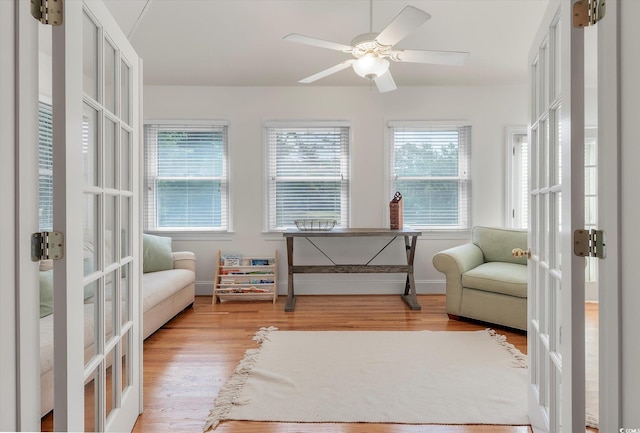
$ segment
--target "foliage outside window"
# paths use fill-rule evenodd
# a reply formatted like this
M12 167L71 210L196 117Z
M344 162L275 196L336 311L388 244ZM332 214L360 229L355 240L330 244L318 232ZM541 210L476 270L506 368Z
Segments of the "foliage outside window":
M344 122L315 122L293 123L267 122L266 129L267 180L266 185L267 208L266 225L267 230L276 231L294 227L294 221L298 219L336 219L338 227L348 227L349 217L349 153L350 127Z
M156 123L145 125L145 230L156 231L224 231L229 229L228 202L228 144L226 123L215 123L201 124L197 123L177 124Z
M390 148L390 198L396 190L403 194L403 226L431 230L468 230L470 226L470 171L471 127L466 125L426 125L422 123L406 122L389 122Z

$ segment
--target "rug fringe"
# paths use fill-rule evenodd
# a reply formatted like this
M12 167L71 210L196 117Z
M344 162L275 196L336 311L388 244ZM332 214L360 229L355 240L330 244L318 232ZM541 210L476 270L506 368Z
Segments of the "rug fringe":
M514 365L519 368L527 368L527 357L517 348L512 344L508 343L505 335L499 334L494 330L490 328L485 329L489 334L492 337L510 353L514 356Z
M247 404L247 401L239 401L239 395L255 364L261 348L255 349L248 349L229 380L223 386L214 402L214 406L206 420L203 430L204 433L211 429L215 429L223 420L228 419L228 415L232 407L235 405ZM255 333L253 340L261 344L268 339L270 333L277 330L277 327L271 326L269 327L263 327Z
M597 429L599 428L598 423L598 418L587 410L586 417L586 426L592 428Z

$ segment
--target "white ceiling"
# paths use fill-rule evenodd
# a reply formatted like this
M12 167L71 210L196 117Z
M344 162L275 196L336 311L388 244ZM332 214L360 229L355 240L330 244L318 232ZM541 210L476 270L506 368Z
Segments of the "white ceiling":
M369 31L369 0L106 0L107 5L144 61L145 85L279 86L336 86L369 85L366 80L357 76L350 68L311 84L297 84L299 80L350 58L349 54L292 43L281 39L289 33L299 33L349 45L354 36ZM470 51L470 59L463 67L400 63L392 63L391 71L398 86L429 85L525 85L527 81L527 59L529 48L549 0L373 0L373 31L380 31L408 4L430 13L433 17L395 47L404 49Z

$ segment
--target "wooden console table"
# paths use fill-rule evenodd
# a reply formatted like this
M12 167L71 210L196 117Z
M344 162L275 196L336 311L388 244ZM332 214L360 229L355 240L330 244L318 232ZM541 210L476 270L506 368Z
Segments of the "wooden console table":
M414 276L414 262L417 239L422 233L416 230L408 229L395 230L387 229L351 228L353 229L336 229L329 231L302 231L295 229L286 230L283 234L287 243L288 269L288 293L285 308L285 312L291 312L295 310L294 274L313 273L406 273L407 277L404 292L401 296L412 310L422 310L417 300ZM312 241L311 237L318 238L371 237L391 237L390 241L365 264L356 265L348 264L337 264ZM333 265L293 265L293 249L295 237L302 237L306 239L333 263ZM369 265L376 257L399 236L404 237L406 249L407 265Z

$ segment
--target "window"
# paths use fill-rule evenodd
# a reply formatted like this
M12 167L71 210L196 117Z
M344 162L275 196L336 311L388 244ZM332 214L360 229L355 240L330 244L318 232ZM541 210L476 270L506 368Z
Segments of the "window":
M223 122L189 123L183 124L156 123L145 125L144 133L145 145L145 207L144 212L145 230L156 231L224 231L229 229L228 200L228 151L227 124Z
M468 230L470 226L470 171L471 127L467 125L438 125L419 122L389 122L390 150L390 198L396 190L403 194L403 226L431 230Z
M293 227L296 219L314 218L336 219L338 227L349 227L349 152L350 128L346 122L315 122L295 123L267 122L265 126L266 132L267 175L266 192L268 203L266 221L267 230L274 231Z
M39 231L53 231L53 167L52 126L52 108L50 104L40 102L39 105Z
M508 227L520 229L526 229L528 225L528 199L529 195L528 176L528 138L525 126L520 128L507 128L507 148L508 154L507 161L509 161L507 168L507 210L506 221Z

